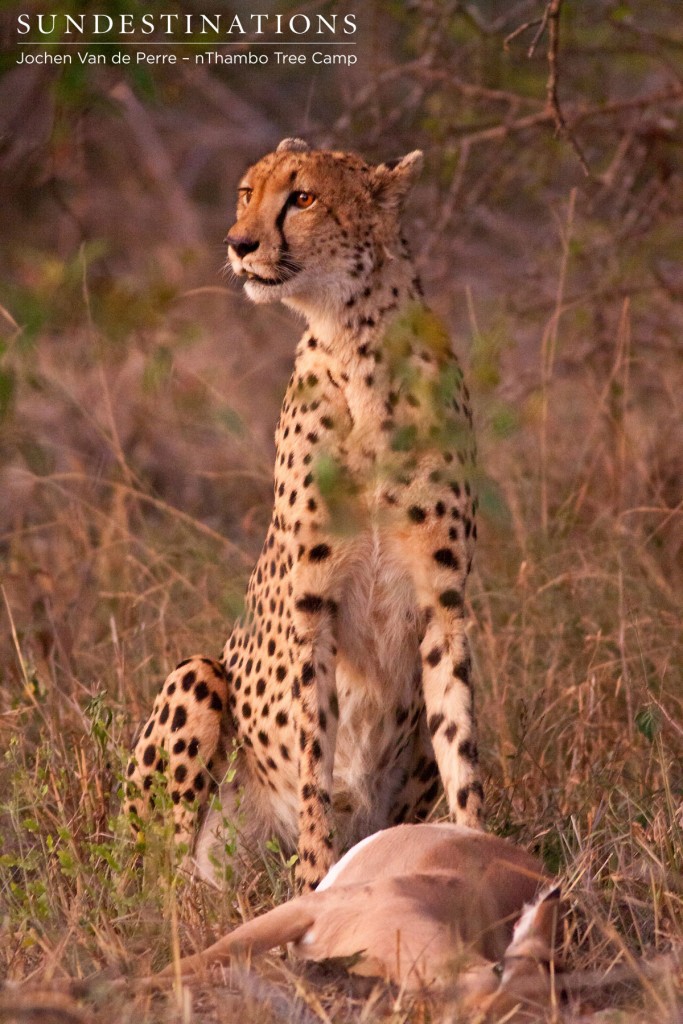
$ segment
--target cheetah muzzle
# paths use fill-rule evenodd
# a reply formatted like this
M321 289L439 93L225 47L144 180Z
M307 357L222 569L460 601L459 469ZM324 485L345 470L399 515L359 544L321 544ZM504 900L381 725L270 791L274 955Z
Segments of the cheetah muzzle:
M468 391L444 328L427 308L399 225L403 202L422 166L419 152L374 167L353 153L310 150L301 140L286 140L247 171L238 188L237 218L226 239L231 267L254 302L282 301L307 319L277 426L273 516L261 554L248 585L244 615L235 625L220 660L195 657L181 664L164 682L128 767L128 806L138 824L149 813L155 773L163 772L172 800L177 841L187 844L196 869L207 879L219 875L226 823L238 827L243 848L277 835L284 850L297 851L299 883L313 889L344 847L395 822L423 820L444 788L452 818L469 826L480 824L483 796L478 770L471 676L463 597L476 537L476 502L471 485L475 456Z

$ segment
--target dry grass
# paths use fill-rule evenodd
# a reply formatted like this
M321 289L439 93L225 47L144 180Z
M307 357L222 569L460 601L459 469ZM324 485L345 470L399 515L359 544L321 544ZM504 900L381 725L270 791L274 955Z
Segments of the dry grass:
M447 1019L453 1011L279 960L233 979L229 987L152 997L117 988L113 980L157 968L178 950L204 946L209 936L286 897L292 880L277 850L223 901L176 876L166 833L154 835L141 866L118 810L117 792L131 734L163 673L193 649L216 652L235 612L268 515L270 445L264 421L274 422L283 357L247 389L251 352L247 333L225 360L218 320L242 321L243 305L233 294L181 296L204 326L187 342L188 314L173 310L144 342L152 352L111 353L95 328L83 288L81 333L73 333L67 360L12 340L20 391L11 426L43 449L46 468L11 467L3 594L8 631L3 652L2 725L2 959L6 980L48 984L66 978L84 979L85 1002L65 1003L64 1020L78 1020L78 1005L96 1020L203 1021L394 1021ZM560 369L542 345L543 361L524 398L501 399L517 383L487 346L477 305L471 298L472 366L482 445L483 537L470 595L490 827L536 849L566 880L575 910L564 942L567 965L581 969L628 964L682 947L683 938L681 663L678 643L680 512L644 495L655 469L644 446L648 412L641 389L675 390L676 352L665 348L658 367L640 368L632 353L628 302L618 311L612 352L601 358L602 372L586 361ZM680 1008L680 978L668 977L583 996L583 1011L620 1005L630 1020L671 1022ZM559 290L544 335L566 349L576 328ZM153 378L162 338L172 351L172 367ZM262 315L271 330L281 315L267 310ZM207 504L205 516L182 511ZM269 415L256 412L265 393ZM491 366L504 377L491 387Z
M288 895L292 877L276 847L223 899L178 877L164 828L150 834L148 854L140 864L120 812L118 793L130 739L162 677L180 658L199 650L216 655L237 611L269 517L273 430L299 327L281 309L254 309L218 274L229 193L242 165L293 126L254 116L220 80L199 74L179 93L175 80L160 79L161 104L155 109L119 91L120 117L76 99L57 126L51 166L63 196L53 203L39 173L9 162L4 178L20 180L4 225L12 244L0 293L0 554L2 575L0 689L0 970L8 983L29 983L26 992L0 991L0 1020L194 1022L452 1022L458 1010L275 957L219 986L152 997L118 981L153 969ZM412 207L413 233L432 303L452 326L472 384L481 454L481 541L469 593L489 827L535 850L565 879L573 907L565 938L565 960L577 972L633 967L635 982L587 988L566 1011L571 1018L623 1024L681 1024L683 993L681 966L649 975L641 965L683 949L683 668L680 612L683 596L683 389L680 238L672 226L681 211L680 129L669 126L675 110L630 107L592 132L579 107L567 107L597 176L585 185L572 151L518 126L529 108L543 131L544 68L521 67L521 100L507 64L497 94L466 92L492 53L493 29L481 35L470 16L454 23L463 66L455 100L445 92L453 67L436 5L428 4L417 43L434 57L403 76L388 66L343 109L327 79L326 98L339 115L334 141L393 156L393 125L405 150L427 144L430 172ZM591 90L593 26L577 19L567 88ZM660 81L641 53L637 79L627 58L613 58L604 96L630 96L623 83L659 88ZM161 147L184 192L156 179L149 143ZM668 44L662 32L647 37L647 57ZM80 980L69 995L48 993L66 978ZM668 18L667 4L639 5L654 18ZM27 135L44 112L39 101L27 114ZM241 142L239 116L259 130ZM193 163L190 136L205 162ZM310 127L322 141L330 125ZM303 109L309 85L297 85Z

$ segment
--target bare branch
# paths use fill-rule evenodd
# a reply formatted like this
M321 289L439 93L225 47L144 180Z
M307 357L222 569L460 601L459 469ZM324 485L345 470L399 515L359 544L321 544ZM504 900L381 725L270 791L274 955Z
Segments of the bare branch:
M536 18L522 24L510 33L503 41L504 48L507 52L510 47L510 43L530 29L540 25L543 29L545 26L545 22L543 18ZM535 39L532 45L533 47L535 44Z
M530 59L534 56L536 48L544 33L550 17L550 11L551 3L548 3L540 20L538 29L531 44L527 53L527 57ZM558 14L559 12L559 8L560 4L558 4Z
M562 0L549 0L544 17L547 22L549 38L547 56L549 71L546 89L546 105L552 114L557 135L565 139L572 146L587 177L592 175L584 154L575 137L568 126L562 111L557 90L559 73L558 66L559 42L559 21L562 4ZM530 51L531 56L537 40L543 32L544 24L539 30Z
M639 97L586 108L573 105L567 109L566 122L570 130L589 120L608 117L629 111L645 109L669 102L679 103L683 98L683 85L676 85ZM497 139L547 123L554 120L554 112L547 107L539 112L527 115L516 120L474 129L470 126L460 134L460 138L466 138L471 144Z

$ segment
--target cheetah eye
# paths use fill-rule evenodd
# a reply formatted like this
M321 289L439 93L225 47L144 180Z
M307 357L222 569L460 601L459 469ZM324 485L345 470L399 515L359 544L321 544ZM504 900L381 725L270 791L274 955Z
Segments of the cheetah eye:
M252 188L247 187L243 187L238 189L238 201L244 206L248 205L252 197Z
M312 193L304 191L300 191L292 194L291 200L298 209L308 209L315 203L316 198Z

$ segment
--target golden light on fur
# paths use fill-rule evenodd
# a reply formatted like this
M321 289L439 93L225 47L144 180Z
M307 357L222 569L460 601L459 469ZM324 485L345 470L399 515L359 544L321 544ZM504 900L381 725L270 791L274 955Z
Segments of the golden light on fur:
M258 955L287 943L294 955L313 961L341 961L351 973L385 979L408 989L431 989L455 985L463 1004L493 1010L529 999L548 998L548 964L552 962L559 903L559 888L538 889L547 881L539 860L505 840L467 827L447 824L402 825L372 835L353 847L330 871L317 890L288 902L233 930L204 951L170 965L159 977L194 977L217 965L227 965L235 955Z
M226 238L231 268L255 303L282 301L307 318L277 426L273 513L263 549L247 588L244 615L235 623L220 660L198 657L184 661L165 680L141 734L128 773L128 810L140 827L152 806L154 777L164 774L172 803L176 840L189 850L194 871L214 882L233 869L225 856L225 821L238 822L241 807L249 807L239 831L239 844L254 849L274 835L288 856L296 851L298 881L313 890L344 848L388 825L424 820L444 790L451 818L466 826L481 826L484 796L478 763L472 665L467 638L465 590L477 536L476 455L469 392L445 327L426 305L401 222L402 206L423 165L420 151L374 165L352 152L310 149L301 139L287 139L247 170L238 184L236 219ZM223 783L225 764L235 750L233 778ZM220 811L210 806L210 794L220 786Z

